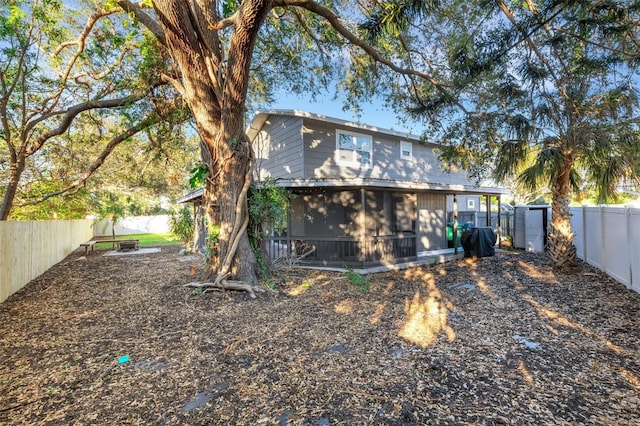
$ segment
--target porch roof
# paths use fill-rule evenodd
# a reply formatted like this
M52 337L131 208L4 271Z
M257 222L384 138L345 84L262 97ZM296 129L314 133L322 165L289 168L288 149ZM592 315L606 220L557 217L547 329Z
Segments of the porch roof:
M313 178L315 179L280 179L276 180L276 185L281 187L301 189L308 188L347 187L359 187L396 189L437 191L441 192L465 194L492 194L497 195L508 194L509 192L506 188L485 186L477 186L431 182L421 182L378 179L358 178L344 178L322 179Z
M179 203L182 203L193 202L201 199L203 195L204 191L203 187L198 189L194 190L193 190L187 194L176 200L178 204Z

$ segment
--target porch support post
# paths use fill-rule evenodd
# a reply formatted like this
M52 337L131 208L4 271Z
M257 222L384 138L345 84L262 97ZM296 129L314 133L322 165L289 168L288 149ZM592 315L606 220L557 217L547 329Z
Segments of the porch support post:
M491 198L490 194L485 194L486 202L486 214L487 212L486 224L487 228L492 226L491 213Z
M292 210L293 208L291 202L289 202L289 207L287 210L287 235L285 241L287 250L290 250L286 253L288 257L291 254L292 248L291 240L290 240L292 232L291 221ZM282 230L280 233L282 234ZM303 233L306 234L306 232Z
M501 247L501 237L502 233L501 224L501 217L502 213L501 206L501 196L499 193L497 197L498 211L497 225L498 243L498 247Z
M457 234L458 226L458 208L457 195L455 192L453 195L453 236L454 254L458 255L458 244L459 246Z
M366 204L365 189L360 187L361 210L360 208L360 252L362 265L363 269L365 267L367 255L366 250Z

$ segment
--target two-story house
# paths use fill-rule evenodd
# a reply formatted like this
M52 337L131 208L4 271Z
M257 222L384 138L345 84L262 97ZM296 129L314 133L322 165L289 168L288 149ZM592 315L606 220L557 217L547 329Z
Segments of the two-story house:
M436 156L436 143L422 143L419 138L408 134L300 111L278 110L257 113L247 130L256 158L256 182L269 177L295 194L288 221L273 230L268 242L268 251L275 256L287 249L305 255L303 262L327 265L347 265L362 266L415 259L420 256L447 250L452 245L447 239L447 224L462 211L477 212L482 196L488 210L492 200L499 202L503 189L477 186L462 172L445 172ZM497 227L496 223L473 224ZM483 217L491 218L488 211Z

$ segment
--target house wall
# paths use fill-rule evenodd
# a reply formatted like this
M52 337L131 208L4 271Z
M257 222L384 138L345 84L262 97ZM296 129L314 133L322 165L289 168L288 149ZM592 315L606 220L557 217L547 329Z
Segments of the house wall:
M468 195L458 194L457 197L457 206L458 212L479 212L481 204L481 195ZM453 211L453 196L449 195L447 198L447 210L451 212Z
M419 192L417 198L418 217L417 234L417 249L418 253L427 251L443 249L447 248L446 231L446 207L445 194L437 193Z
M256 161L256 169L261 180L267 177L291 179L304 178L304 151L302 147L303 140L302 135L302 118L298 117L271 115L254 141L253 145Z
M435 145L423 145L414 140L405 139L393 135L381 134L376 132L352 128L310 119L305 119L303 128L304 146L304 178L364 178L428 182L448 184L472 184L463 173L448 173L441 171L437 156L433 151ZM337 146L336 135L336 129L372 136L373 147L372 152L372 167L366 168L338 165L335 159L335 154ZM413 158L409 160L400 158L400 141L412 141Z

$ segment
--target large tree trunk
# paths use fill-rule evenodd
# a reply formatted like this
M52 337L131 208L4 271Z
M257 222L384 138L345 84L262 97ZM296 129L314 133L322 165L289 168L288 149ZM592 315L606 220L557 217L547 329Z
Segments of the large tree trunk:
M257 284L258 270L256 259L250 247L247 231L248 217L247 192L250 184L253 156L249 142L244 131L244 113L251 58L258 31L270 7L269 0L254 0L242 2L235 16L225 64L211 13L214 9L213 2L195 2L201 9L191 10L188 2L173 0L155 0L154 4L165 32L167 44L182 71L182 93L192 112L202 141L201 146L202 158L209 171L204 197L205 205L212 223L220 228L217 241L213 248L210 261L210 274L217 286L228 277L250 284Z
M555 267L559 267L570 266L576 263L576 249L573 243L575 236L571 228L569 207L570 203L570 172L573 165L571 158L565 158L563 166L563 170L555 179L553 183L552 194L552 213L551 230L549 234L548 243L549 254Z

